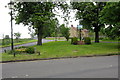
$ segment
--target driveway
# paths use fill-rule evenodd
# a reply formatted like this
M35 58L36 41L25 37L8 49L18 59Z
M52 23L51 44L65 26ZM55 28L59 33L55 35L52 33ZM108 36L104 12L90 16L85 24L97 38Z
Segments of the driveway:
M5 78L118 78L118 56L106 56L102 57L87 57L71 58L65 59L47 60L37 61L23 62L7 63L3 63L2 66L2 77Z

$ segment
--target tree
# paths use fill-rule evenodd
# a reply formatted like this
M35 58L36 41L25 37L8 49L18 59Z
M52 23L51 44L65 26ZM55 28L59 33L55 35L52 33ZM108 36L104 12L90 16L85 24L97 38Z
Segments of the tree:
M52 18L56 15L53 13L53 9L56 7L59 7L60 5L60 7L65 9L66 7L65 8L63 3L65 2L57 2L59 3L55 2L57 3L51 2L34 2L36 3L32 2L16 2L15 6L14 4L15 9L14 9L17 13L15 16L16 23L18 24L23 23L24 25L28 25L34 29L35 29L36 33L38 38L37 45L42 45L42 38L44 33L43 31L44 27L45 27L49 24L51 24L51 21L55 18Z
M65 37L68 42L70 34L69 32L69 28L65 27L65 25L63 24L61 25L60 26L60 32L63 34L61 35Z
M55 14L54 15L53 10L56 6L57 8L59 7L65 11L66 7L66 3L64 2L34 2L36 3L32 2L15 2L17 3L13 6L15 7L14 9L17 13L15 16L16 23L18 24L23 23L25 25L29 25L29 27L33 27L31 28L35 29L36 33L38 38L37 45L42 45L42 38L44 33L43 31L45 26L46 28L48 24L51 24L51 22L54 18Z
M59 32L58 24L59 26L57 18L53 19L51 22L51 24L49 24L45 27L43 29L43 37L56 37L58 32Z
M5 37L3 33L2 45L6 45L10 44L10 39L9 35L5 35Z
M9 35L5 35L4 39L10 39Z
M35 36L35 33L33 32L32 33L31 31L30 36L32 40Z
M120 23L120 13L119 15L120 11L120 2L108 2L101 12L101 14L100 21L105 24L109 26L105 29L106 35L112 39L115 39L116 37L119 38L120 36L119 37L120 31L120 25L119 27Z
M102 26L103 28L104 24L102 24L99 20L99 18L100 14L99 14L105 5L107 3L103 2L74 2L72 3L71 4L73 8L73 9L77 9L76 18L80 20L80 24L82 24L84 28L86 28L90 30L94 30L95 34L95 42L98 43L99 41L99 32Z
M17 32L18 33L14 33L14 36L16 37L17 43L21 35L21 33Z
M43 28L44 27L51 22L51 18L55 15L52 13L52 10L54 6L55 5L51 2L34 2L36 3L32 2L34 3L30 2L19 2L17 3L16 3L15 7L15 11L18 11L18 13L15 18L17 24L23 23L25 25L29 25L29 27L33 27L31 28L35 29L38 39L37 45L42 45Z

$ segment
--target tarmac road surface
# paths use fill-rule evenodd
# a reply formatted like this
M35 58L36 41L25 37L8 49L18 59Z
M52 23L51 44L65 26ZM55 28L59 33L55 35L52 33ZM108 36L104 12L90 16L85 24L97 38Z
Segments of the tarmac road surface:
M108 56L96 57L84 57L74 58L62 59L46 60L23 62L3 63L2 66L2 77L5 78L118 78L118 56L116 55L112 56Z

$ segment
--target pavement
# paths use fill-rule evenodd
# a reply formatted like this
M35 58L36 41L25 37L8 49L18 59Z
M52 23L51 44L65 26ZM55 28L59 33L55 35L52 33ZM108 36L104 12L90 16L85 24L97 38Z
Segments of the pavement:
M63 59L47 60L37 61L21 62L1 63L2 65L2 77L5 78L118 78L118 56L116 55L114 56L110 56L94 57L87 57L71 58Z
M16 47L25 46L32 46L37 44L37 42L31 42L33 43L28 43L19 45L15 45L14 48ZM0 49L0 53L4 52L4 50L10 50L12 48L10 47L5 47ZM48 40L42 39L42 43L50 42L51 41L55 41L53 40Z

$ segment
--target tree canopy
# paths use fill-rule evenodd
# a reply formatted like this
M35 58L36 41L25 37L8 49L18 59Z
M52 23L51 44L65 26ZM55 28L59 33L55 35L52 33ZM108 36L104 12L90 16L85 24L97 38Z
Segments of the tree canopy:
M119 38L120 36L119 37L120 31L120 13L119 15L120 11L120 2L108 2L101 12L100 22L101 21L103 23L108 25L108 26L105 30L105 34L112 39L115 39L116 37Z
M64 24L60 25L60 32L63 34L61 35L65 37L68 42L70 34L69 32L69 28L67 26L66 28Z
M21 35L21 33L17 32L18 33L14 33L14 36L17 38L15 39L19 39Z
M90 30L94 30L95 34L95 42L99 42L99 32L101 27L105 25L101 23L99 19L100 17L100 13L103 8L104 7L106 3L104 2L75 2L71 3L71 4L74 10L75 8L77 10L76 17L80 22L80 24L82 24L84 28L86 28Z
M38 37L38 41L37 43L38 45L42 45L42 39L44 33L46 33L42 31L45 31L46 28L44 27L50 26L48 25L52 25L50 24L54 22L51 22L55 20L54 16L55 18L55 13L54 15L53 11L55 8L55 7L63 9L63 13L64 12L68 9L65 8L67 8L67 4L63 2L57 2L59 3L51 2L16 2L14 6L15 7L14 9L17 13L15 16L16 25L17 24L23 23L24 25L28 25L28 26L33 28L33 30L34 28Z

